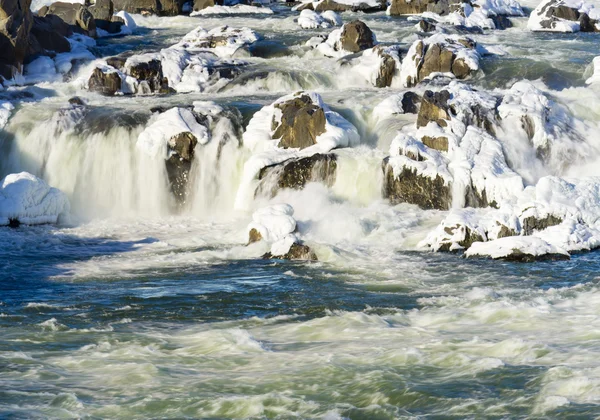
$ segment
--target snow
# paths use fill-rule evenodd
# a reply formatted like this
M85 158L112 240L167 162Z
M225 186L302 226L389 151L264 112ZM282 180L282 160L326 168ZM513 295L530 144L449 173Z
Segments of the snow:
M0 102L0 129L4 128L7 124L13 110L14 110L14 106L9 102L4 101L6 102Z
M45 6L49 6L56 2L55 0L33 0L31 3L30 9L32 12L36 12L40 9ZM61 0L61 1L66 3L81 4L85 4L85 0Z
M385 55L391 56L395 63L395 72L392 79L392 83L391 87L396 87L402 84L399 77L401 67L400 52L400 46L395 46L387 47L377 46L363 51L354 56L343 65L341 71L347 72L346 68L350 67L350 74L358 76L358 78L366 80L371 85L376 86L376 82L383 64Z
M368 8L377 8L381 7L380 1L376 0L335 0L335 3L339 4L353 7ZM304 0L299 5L295 6L292 10L297 10L299 6L307 4L312 3L313 9L316 9L318 5L325 0L314 1L308 0Z
M248 227L248 231L255 229L261 234L263 240L271 244L271 254L274 256L282 256L286 254L294 243L298 242L298 238L294 233L296 230L296 221L293 217L294 211L292 207L288 204L275 204L260 209L254 212L252 217L253 221Z
M569 257L569 254L564 250L554 246L537 237L509 237L487 242L475 242L464 254L468 257L489 257L493 259L500 259L508 257L515 254L527 254L535 257L539 257L550 254L557 254Z
M244 209L248 207L254 195L256 177L262 168L283 162L288 159L306 157L319 153L327 153L336 148L351 147L360 144L360 137L356 128L339 114L328 107L317 93L311 92L299 92L281 97L270 105L264 107L253 115L243 135L243 144L253 155L246 161L240 187L236 198L235 209ZM278 147L279 139L273 139L272 121L281 111L274 106L303 95L308 95L311 99L312 103L324 109L326 120L325 132L316 138L316 144L301 150L295 149L284 149Z
M29 225L38 224L57 223L60 216L68 216L70 205L66 195L59 190L51 187L45 181L26 172L7 175L0 183L0 225L8 225L11 219L17 219L20 223Z
M376 105L373 109L373 117L376 122L379 122L393 115L400 114L404 114L402 103L405 93L406 92L395 94L388 97Z
M311 10L306 9L301 12L298 21L298 25L304 29L330 28L333 26L342 26L342 20L340 16L336 13L332 11L326 11L320 14L317 13Z
M577 32L581 29L579 21L572 21L545 15L550 7L562 5L576 10L580 13L585 13L593 20L598 20L600 17L600 10L596 9L593 4L587 3L581 0L544 0L539 4L531 14L527 26L529 30L534 31L562 32L569 33ZM541 24L545 22L550 22L549 27L545 27Z
M200 144L206 144L209 140L209 133L207 128L197 122L193 113L189 109L176 107L169 110L154 117L149 125L139 136L136 144L139 149L144 151L148 156L167 159L169 157L168 146L170 139L179 134L188 132L194 135Z
M261 7L246 5L239 4L232 6L225 6L217 5L205 8L201 10L197 11L191 13L190 16L220 15L237 14L274 14L273 10L267 7Z
M593 72L591 76L586 80L586 84L596 84L600 83L600 56L598 56L593 59L592 64L592 70Z

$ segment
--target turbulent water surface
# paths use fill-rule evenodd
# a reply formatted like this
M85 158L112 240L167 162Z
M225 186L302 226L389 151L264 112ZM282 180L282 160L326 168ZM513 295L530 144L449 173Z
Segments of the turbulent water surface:
M167 96L106 98L76 90L69 82L26 86L0 141L0 175L27 169L68 194L74 219L61 227L38 226L0 229L0 418L321 418L332 419L459 418L594 418L600 415L600 259L596 253L575 254L570 261L523 264L464 259L454 255L414 252L415 245L444 217L440 211L422 211L410 205L391 206L381 198L381 164L396 129L407 123L402 117L377 126L371 108L391 94L340 72L334 60L310 53L276 58L249 58L251 73L221 91ZM298 192L284 191L273 201L291 203L305 238L318 252L320 263L259 260L259 245L246 247L249 213L234 210L234 202L247 152L232 145L218 151L226 157L216 164L213 148L202 151L191 170L192 193L187 205L176 215L161 165L140 155L134 145L155 106L189 105L199 99L238 107L245 122L257 109L283 95L301 89L317 90L329 105L358 127L363 146L339 154L337 179L331 189L315 183ZM518 79L540 80L581 119L600 120L599 95L583 85L593 57L600 54L595 34L532 34L525 29L526 18L515 18L515 28L473 36L480 43L507 51L482 62L483 70L471 83L488 89L505 88ZM170 46L195 27L247 26L291 48L326 30L302 31L293 20L298 15L282 8L274 16L135 18L141 29L135 35L99 41L94 53L102 57L127 50L146 51ZM410 44L416 37L413 22L380 14L349 14L343 15L346 22L359 15L377 35L380 42ZM63 113L69 96L84 95L94 111L79 120ZM574 168L587 173L598 169Z

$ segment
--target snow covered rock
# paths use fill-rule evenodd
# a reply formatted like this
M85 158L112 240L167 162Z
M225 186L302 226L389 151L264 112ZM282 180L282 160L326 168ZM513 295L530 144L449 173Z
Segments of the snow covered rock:
M348 11L357 12L361 11L366 12L375 12L385 10L388 2L381 0L315 0L317 1L309 0L303 0L300 5L295 6L294 10L313 10L317 12L331 11L338 12L344 12Z
M249 123L243 136L243 144L253 154L244 165L244 172L236 200L236 208L241 209L247 208L253 199L258 185L258 177L262 168L279 164L288 160L309 157L319 153L325 154L336 148L351 147L359 144L360 138L357 129L340 115L329 108L318 94L311 92L299 92L280 98L272 104L264 107L253 116ZM313 127L310 131L293 123L298 116L303 119L312 120ZM284 122L287 118L281 110L285 103L294 105L288 112L289 122ZM325 118L324 131L320 131L322 122L319 116L322 112ZM282 145L280 136L285 136L289 137ZM288 142L293 132L294 144ZM302 110L299 115L291 110ZM306 113L312 112L315 117L310 115L302 116ZM278 132L279 127L287 127ZM301 109L295 106L302 105Z
M475 242L465 253L465 257L486 257L494 259L499 259L508 261L525 262L556 260L567 260L571 258L568 253L562 249L554 246L537 237L509 237L487 242Z
M302 10L298 19L298 25L304 29L330 28L333 26L342 26L342 21L339 15L332 11L326 11L320 14L308 9Z
M299 190L303 189L309 182L321 182L329 187L333 186L336 178L337 162L337 157L334 153L324 154L317 153L311 156L287 160L279 164L265 167L260 170L258 177L260 182L256 191L256 196L264 196L273 197L282 189L287 188Z
M375 35L365 23L359 20L357 20L344 24L343 27L332 31L325 41L317 45L317 49L323 54L330 57L341 57L369 49L373 47L377 42Z
M440 15L446 15L453 11L461 10L463 1L459 0L392 0L387 10L387 14L392 16L411 15L420 14L426 12L431 12Z
M159 58L152 54L134 56L126 60L124 64L124 70L127 75L136 79L138 84L137 89L137 93L165 93L169 92L168 81L163 75L162 64Z
M428 38L416 41L412 44L402 63L402 75L404 86L409 87L413 86L424 80L440 76L462 79L466 79L472 72L479 70L479 62L480 56L475 47L475 43L471 39L454 35L435 34Z
M122 77L119 71L110 66L98 66L94 68L88 80L88 89L93 92L97 92L107 96L111 96L122 90Z
M380 88L391 87L396 80L400 85L400 77L399 79L401 65L400 52L400 46L385 47L378 45L374 47L358 53L343 57L340 61L343 67L349 67L352 72L361 76L374 86Z
M206 6L201 9L192 12L190 16L223 15L258 15L262 14L267 15L275 14L271 8L264 6L260 6L241 4L235 4L237 5L228 6L222 5ZM204 3L209 5L209 2Z
M581 0L543 0L531 14L528 23L528 28L533 31L568 32L596 32L600 31L600 25L597 20L600 20L600 11L592 5Z
M253 221L248 227L249 237L249 244L262 241L267 242L270 246L270 251L263 255L263 259L313 260L317 260L316 256L312 250L301 242L297 234L296 221L293 217L294 210L289 204L276 204L258 210L252 215Z
M302 149L316 144L317 137L325 132L326 119L323 108L314 103L309 95L300 95L274 105L276 110L279 111L273 118L272 127L274 129L273 138L280 139L278 146L282 148L297 148Z
M26 172L7 175L0 183L0 225L18 226L20 224L32 225L37 224L53 224L58 222L60 217L67 216L70 210L70 204L65 194L58 189L50 187L45 181Z

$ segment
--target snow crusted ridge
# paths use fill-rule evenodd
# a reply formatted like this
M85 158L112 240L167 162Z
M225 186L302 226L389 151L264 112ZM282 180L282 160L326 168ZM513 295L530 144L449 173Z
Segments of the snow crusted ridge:
M250 121L243 135L243 145L251 154L245 165L235 204L235 209L247 209L252 201L256 187L258 174L262 168L281 163L289 159L307 157L320 153L327 153L336 148L353 147L360 143L360 137L356 127L336 112L331 110L318 93L301 91L280 98L256 112ZM273 139L275 131L273 123L281 120L281 111L275 106L303 96L308 96L312 103L324 111L325 119L325 131L316 137L316 144L303 149L285 148L279 147L280 139Z
M300 15L297 20L298 24L301 28L306 29L330 28L334 26L341 26L343 23L341 17L336 12L332 11L325 11L320 14L308 9L306 9L301 11Z
M234 69L247 63L243 60L230 58L240 50L260 40L262 36L248 28L233 28L226 26L222 26L209 30L199 27L185 35L180 42L158 52L135 55L127 58L122 68L117 68L111 65L105 60L98 60L90 67L89 72L84 79L78 79L79 83L89 88L89 77L96 69L100 69L104 74L117 73L121 81L121 90L115 93L125 94L144 93L156 93L145 88L146 83L133 76L132 69L140 65L146 65L158 60L159 64L157 71L168 83L168 87L179 93L198 92L204 91L210 87L217 89L229 83L231 75L221 75L220 71L214 71L215 67Z
M221 5L217 5L205 8L201 10L192 12L190 15L192 17L196 16L217 15L229 15L236 14L234 15L251 14L263 14L270 15L274 13L272 9L268 7L238 4L233 6Z
M597 23L600 18L600 9L595 8L593 4L580 0L543 0L532 12L528 21L528 29L532 31L537 31L560 32L570 33L582 31L595 32L600 31L600 24ZM567 19L565 14L559 8L565 8L572 9L579 17L575 20ZM588 21L580 18L583 14L590 18Z
M70 210L70 204L66 195L58 189L51 187L43 180L27 172L7 175L0 183L0 225L15 225L24 224L28 225L43 224L54 224L58 222L59 218L68 217Z

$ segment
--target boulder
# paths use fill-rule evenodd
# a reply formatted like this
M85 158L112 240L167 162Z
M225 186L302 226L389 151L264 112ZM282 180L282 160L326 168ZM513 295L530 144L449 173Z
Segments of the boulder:
M396 60L389 54L385 52L383 48L376 46L374 48L374 52L381 57L380 67L376 79L375 86L379 88L390 87L397 69Z
M418 114L420 109L421 100L421 96L414 92L410 91L404 93L401 101L403 113Z
M444 180L441 176L437 175L433 178L420 174L414 169L404 167L400 174L396 175L387 158L383 162L384 180L383 193L383 197L389 199L392 204L407 203L418 205L421 209L431 209L446 210L450 209L452 202L452 186Z
M28 53L30 31L33 24L33 16L30 10L31 0L0 0L0 76L9 79L22 69L22 65Z
M462 10L463 1L457 0L392 0L387 13L392 16L411 15L420 14L426 12L431 12L443 16L455 11Z
M199 11L209 7L212 7L218 5L222 5L224 1L216 0L194 0L193 5L193 10L195 11Z
M113 3L112 0L96 0L94 4L88 8L90 12L96 20L105 21L110 22L114 13Z
M448 235L446 240L442 240L439 242L437 251L446 252L456 251L459 249L469 249L474 242L482 242L486 239L481 234L465 225L458 224L454 226L444 226L444 232Z
M88 81L88 89L91 91L100 93L107 96L111 96L120 91L122 87L122 80L118 72L114 69L101 69L97 67L93 71Z
M270 252L263 255L262 259L282 259L291 260L314 261L319 261L316 255L312 249L306 245L297 243L293 243L286 254L282 255L274 255Z
M38 16L56 15L72 27L74 31L84 34L91 37L96 37L96 26L94 17L87 7L82 4L76 3L56 2L48 6L42 7L38 12Z
M316 144L316 138L325 132L326 122L325 112L322 108L312 102L310 96L306 95L302 95L284 102L276 104L274 107L281 111L281 117L278 122L275 116L272 122L273 139L280 139L279 143L279 147L286 148L297 148L302 149Z
M598 14L592 6L582 2L577 4L573 3L569 4L559 0L543 0L531 14L528 23L528 29L536 31L575 32L599 32L600 30L596 27ZM594 19L589 15L593 13Z
M417 128L427 126L430 122L434 122L443 127L447 127L447 120L450 120L450 108L448 102L451 96L447 90L443 90L439 92L433 92L429 90L423 94L417 120Z
M431 32L435 32L437 28L437 27L435 23L428 20L423 19L418 22L418 27L421 32L425 32L426 33Z
M343 3L339 3L334 0L321 0L323 1L312 3L314 2L306 2L297 7L297 11L308 10L313 10L317 12L331 11L338 12L347 12L345 11L372 13L384 10L387 6L387 2L382 0L377 5L367 3L359 2L353 4Z
M135 61L130 65L128 66L126 70L129 75L137 79L141 87L137 91L146 92L146 86L147 84L148 93L161 92L169 92L168 81L163 76L162 65L161 61L157 59L151 59L147 61Z
M194 150L198 142L197 138L190 132L182 132L173 137L168 141L169 157L166 161L166 167L171 190L176 199L179 204L185 203L187 198L188 193L187 189L188 183L188 178L194 155Z
M34 37L39 46L46 51L53 51L57 53L69 52L71 50L71 46L66 37L70 36L72 33L72 28L59 17L55 15L48 15L44 17L35 16L33 25L31 29L30 38Z
M374 35L370 28L363 22L359 20L355 20L344 25L342 31L340 41L340 45L343 50L355 53L361 51L374 47Z
M334 185L337 166L336 155L332 154L316 154L311 156L302 158L288 160L280 164L268 166L261 169L258 177L260 181L255 195L267 195L271 197L275 196L280 189L288 188L299 190L303 189L308 182L320 182L330 187Z

